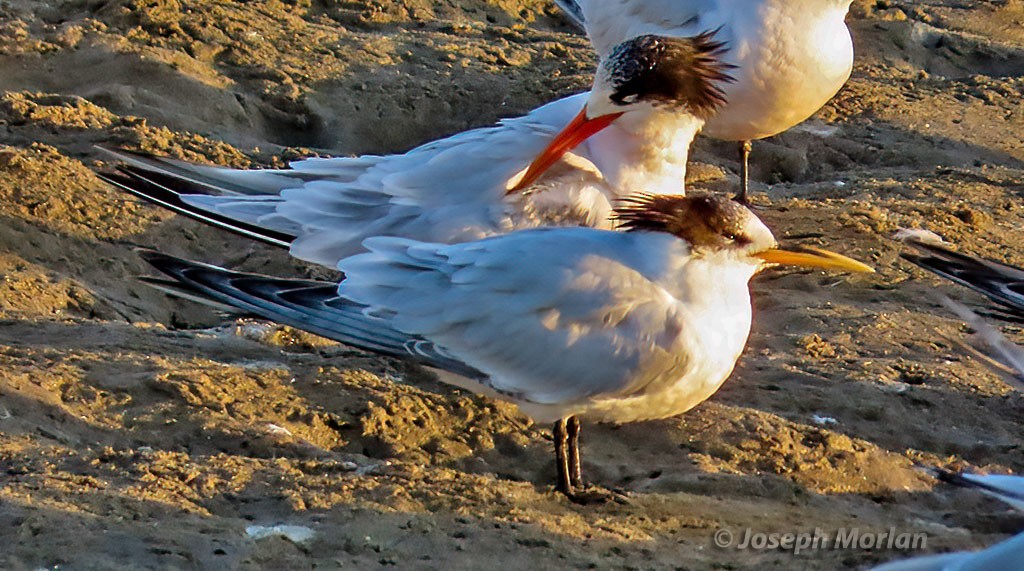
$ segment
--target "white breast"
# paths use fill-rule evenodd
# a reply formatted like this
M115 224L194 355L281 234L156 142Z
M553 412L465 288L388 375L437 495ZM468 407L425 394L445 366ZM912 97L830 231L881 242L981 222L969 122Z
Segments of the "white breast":
M724 266L711 258L697 262L691 261L683 282L676 293L678 300L675 314L668 317L668 322L674 322L677 335L671 351L651 354L648 359L636 372L636 376L650 379L645 386L627 394L607 395L585 402L553 406L541 406L531 403L516 403L533 418L558 418L573 414L599 422L623 423L664 418L683 413L712 396L730 375L747 341L751 323L751 309L748 286L753 268L747 265ZM673 331L673 327L666 327L666 331Z
M756 3L757 9L751 10L750 3L738 2L737 12L730 16L729 59L738 68L731 73L737 81L725 87L727 103L705 126L704 134L724 140L749 140L772 136L789 128L808 118L836 94L849 77L853 60L853 44L844 19L850 2L771 0Z

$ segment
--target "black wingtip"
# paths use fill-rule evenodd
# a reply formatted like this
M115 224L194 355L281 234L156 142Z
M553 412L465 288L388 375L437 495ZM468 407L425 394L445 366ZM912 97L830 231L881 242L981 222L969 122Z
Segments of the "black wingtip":
M178 184L186 185L187 181L180 181L171 176L129 165L122 165L115 171L100 170L96 174L100 179L125 192L176 213L215 227L235 233L244 237L260 241L279 247L288 248L295 237L285 233L258 227L194 207L182 200L182 193L173 188ZM195 189L185 188L186 192Z
M139 247L134 250L145 262L160 272L184 283L188 283L188 279L185 274L190 270L199 268L215 271L226 271L221 268L214 266L177 257L151 249L142 247Z
M92 147L102 154L106 155L110 158L120 161L124 161L132 159L151 160L157 159L157 156L146 152L129 150L121 147L117 147L100 144L97 144Z
M902 258L928 271L980 293L998 304L1014 316L1014 320L1024 319L1024 268L1001 263L996 261L955 251L941 244L917 240L909 239L905 241L917 249L919 253L905 252L900 253Z
M938 480L955 486L974 489L987 493L1004 501L1015 502L1024 501L1024 497L1017 491L996 486L975 478L971 478L971 473L961 473L953 472L942 468L934 467L928 470L931 475ZM979 479L983 475L977 475Z
M156 290L173 297L190 301L209 307L226 316L237 317L259 317L254 313L240 309L232 305L226 304L212 298L201 290L176 279L171 279L148 276L137 276L137 280Z
M928 467L927 472L934 478L942 482L962 487L977 487L975 482L964 477L962 474L938 467Z

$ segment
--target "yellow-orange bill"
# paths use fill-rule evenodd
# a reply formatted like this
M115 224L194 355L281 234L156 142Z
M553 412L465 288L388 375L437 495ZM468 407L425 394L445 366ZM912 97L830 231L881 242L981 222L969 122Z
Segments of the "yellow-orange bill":
M809 247L801 247L797 249L789 250L776 248L753 254L757 257L769 263L806 267L874 273L874 269L866 264L842 255L826 250Z
M524 175L515 185L508 189L507 195L523 190L531 185L566 153L574 148L588 138L605 128L623 113L613 113L593 118L587 118L585 107L552 141L538 156L531 164Z

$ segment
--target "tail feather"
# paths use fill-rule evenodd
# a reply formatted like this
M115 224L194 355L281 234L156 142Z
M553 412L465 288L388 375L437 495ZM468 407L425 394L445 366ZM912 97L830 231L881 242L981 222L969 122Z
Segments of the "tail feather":
M185 260L150 250L140 250L141 256L158 270L172 278L177 287L167 287L166 280L151 280L163 291L191 299L208 298L216 304L229 306L238 310L357 347L386 355L413 359L421 364L446 370L470 378L483 378L482 373L449 355L424 337L406 334L394 328L388 320L364 314L365 306L339 296L337 283L283 278L231 271L215 266Z

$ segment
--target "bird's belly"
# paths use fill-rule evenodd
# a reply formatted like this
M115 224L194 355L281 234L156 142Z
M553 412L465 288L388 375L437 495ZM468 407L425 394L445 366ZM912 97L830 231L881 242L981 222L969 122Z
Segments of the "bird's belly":
M596 399L586 404L583 409L573 412L584 418L597 422L623 423L662 419L684 413L711 397L722 385L732 372L736 359L732 359L712 362L707 360L693 368L689 368L671 382L652 383L652 387L637 394L616 398Z
M792 127L811 116L834 96L849 78L853 61L853 46L846 24L839 18L820 22L804 33L795 33L809 26L802 22L775 22L783 31L763 36L776 39L771 43L735 46L736 68L731 74L736 81L724 87L726 103L705 125L704 134L724 140L750 140L772 136Z
M773 85L755 89L741 90L733 95L732 101L706 123L704 134L717 139L739 141L760 139L776 135L804 121L816 112L835 95L845 82L844 77L827 83L817 79L812 87L800 88L800 82L775 81Z
M624 423L662 419L681 414L691 409L709 398L717 391L728 376L727 372L714 381L697 384L681 382L666 390L638 396L620 399L611 406L605 406L600 402L596 402L587 410L580 413L582 417L597 422Z

